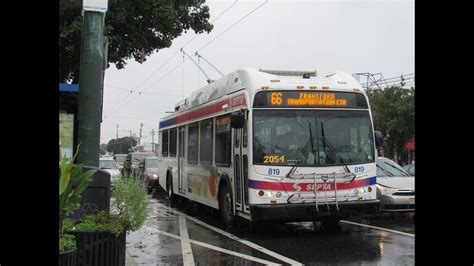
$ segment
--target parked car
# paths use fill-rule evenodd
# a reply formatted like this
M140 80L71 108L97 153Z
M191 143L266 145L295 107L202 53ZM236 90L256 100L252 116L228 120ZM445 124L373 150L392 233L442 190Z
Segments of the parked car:
M376 159L377 173L377 197L380 201L380 209L383 211L415 211L415 178L405 171L402 167L392 160L383 157L379 157Z
M113 182L120 179L122 176L115 161L111 158L99 158L99 168L106 171L110 173L111 177L111 187L113 183Z
M143 180L145 180L150 191L159 185L158 180L159 176L158 175L158 158L156 157L145 157L139 164L139 174L138 176Z
M122 175L126 177L137 177L138 171L138 165L140 161L147 157L151 157L155 156L154 153L150 152L133 152L128 154L125 161L124 162L124 166L122 170Z
M415 176L415 164L406 164L408 165L404 165L402 168L412 176Z
M115 154L113 157L116 162L118 166L120 171L123 169L125 160L127 156L127 154Z

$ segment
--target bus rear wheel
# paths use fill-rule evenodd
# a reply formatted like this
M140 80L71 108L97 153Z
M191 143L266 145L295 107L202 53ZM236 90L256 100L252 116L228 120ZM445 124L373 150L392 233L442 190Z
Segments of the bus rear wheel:
M232 194L228 186L227 185L223 187L222 186L222 190L220 194L219 201L219 210L221 214L223 220L225 224L228 228L232 228L235 224L235 217L233 213L233 207Z

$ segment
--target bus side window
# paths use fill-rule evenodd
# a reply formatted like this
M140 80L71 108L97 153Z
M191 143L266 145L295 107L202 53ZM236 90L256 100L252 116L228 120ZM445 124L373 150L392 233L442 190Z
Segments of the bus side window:
M227 115L216 118L216 138L215 157L216 165L222 165L229 166L231 159L231 140L230 119L230 115Z
M199 136L200 145L200 153L199 160L201 164L210 165L212 164L213 144L213 122L212 118L204 121L203 120L200 124L200 133L199 131L200 137Z
M195 124L189 125L188 130L188 163L191 164L197 164L198 160L198 125L196 122Z
M168 130L164 130L166 131L162 131L162 142L161 140L162 146L161 144L162 152L162 156L164 157L168 157L169 142L168 135Z
M169 156L172 157L176 157L177 149L177 128L174 128L169 130L170 139L169 148Z

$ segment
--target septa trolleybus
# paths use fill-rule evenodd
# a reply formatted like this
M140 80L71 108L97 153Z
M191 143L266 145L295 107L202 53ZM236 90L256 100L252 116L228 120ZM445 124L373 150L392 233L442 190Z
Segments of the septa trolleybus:
M372 118L368 100L360 85L351 75L341 72L318 78L315 72L242 69L233 72L195 91L187 98L177 104L173 113L161 119L159 126L160 149L158 153L159 167L159 183L172 199L177 195L219 210L226 225L233 226L237 215L252 222L265 221L327 221L336 222L349 215L376 211L380 202L376 198L376 142L379 143L378 134L374 134Z

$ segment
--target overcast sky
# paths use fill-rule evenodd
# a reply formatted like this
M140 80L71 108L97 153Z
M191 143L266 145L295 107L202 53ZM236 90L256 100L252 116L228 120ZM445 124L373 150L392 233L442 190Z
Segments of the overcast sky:
M193 56L196 51L221 71L224 75L237 69L246 67L291 70L317 70L319 75L326 75L339 70L352 74L360 72L381 73L387 78L414 73L414 0L388 1L384 0L374 1L278 1L272 0L248 1L223 0L206 2L210 9L211 21L215 20L213 32L196 36L192 30L174 40L172 46L153 54L142 65L130 60L123 70L117 70L113 64L107 70L105 76L103 111L103 121L101 125L101 143L106 143L116 137L117 127L119 137L128 136L130 131L138 136L142 122L142 143L152 142L151 132L153 128L157 132L160 118L165 116L165 112L173 110L176 103L186 97L193 91L207 84L206 78L190 60L183 62L183 53L177 53L185 44L184 51ZM211 78L218 79L221 75L201 59L199 64ZM241 21L237 22L263 3L263 5ZM229 6L233 6L220 16Z

